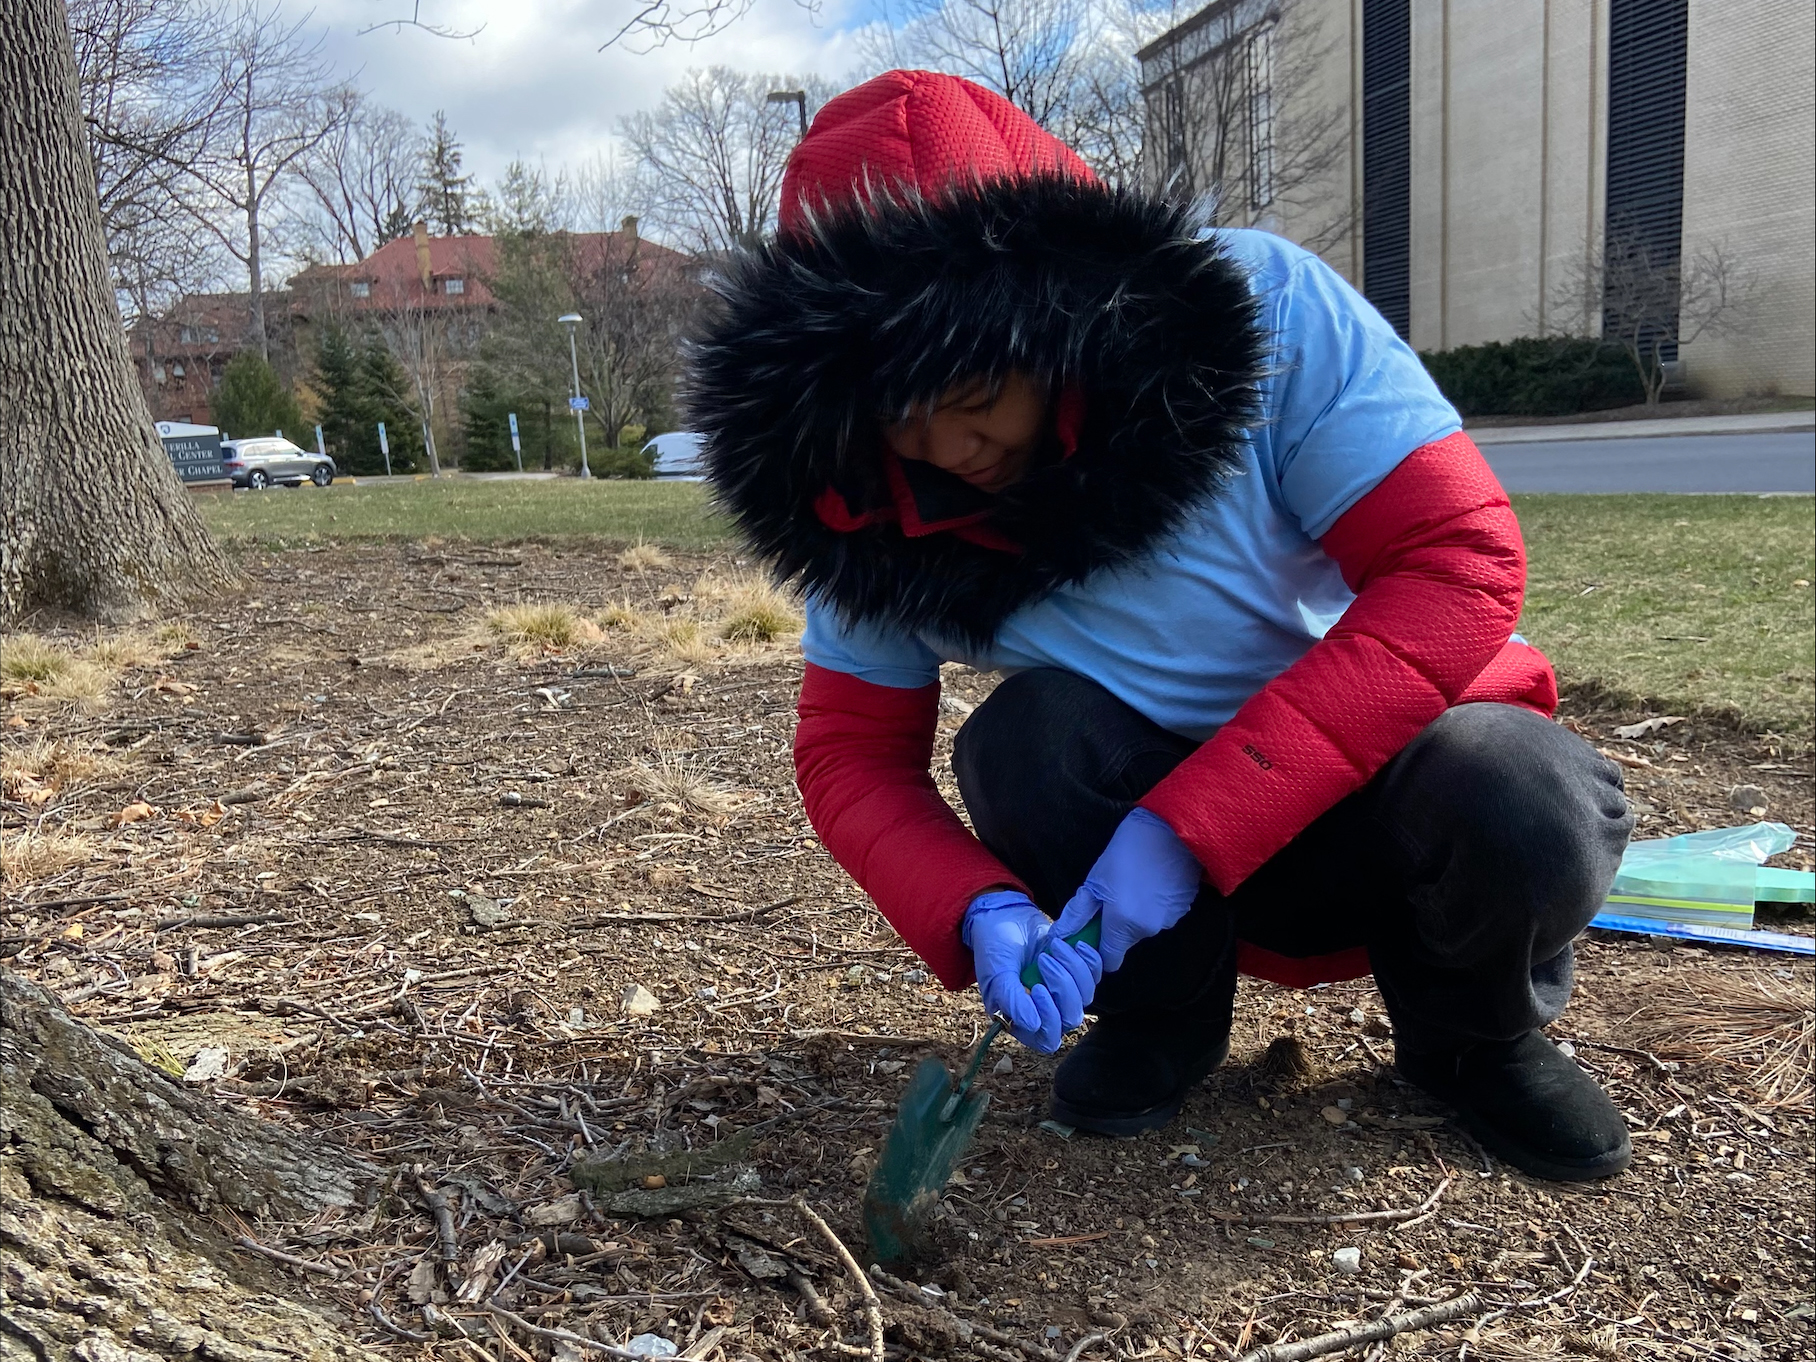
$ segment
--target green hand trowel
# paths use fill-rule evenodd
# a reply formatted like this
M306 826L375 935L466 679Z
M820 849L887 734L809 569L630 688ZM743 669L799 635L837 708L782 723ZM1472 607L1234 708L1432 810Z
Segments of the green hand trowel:
M862 1211L872 1259L886 1268L898 1268L920 1257L927 1244L926 1226L947 1182L966 1150L987 1106L989 1094L970 1091L993 1040L1005 1029L1003 1019L994 1017L957 1082L938 1058L925 1058L911 1078L864 1194ZM1065 941L1098 945L1102 923L1095 917ZM1034 961L1030 960L1020 977L1027 988L1042 982Z

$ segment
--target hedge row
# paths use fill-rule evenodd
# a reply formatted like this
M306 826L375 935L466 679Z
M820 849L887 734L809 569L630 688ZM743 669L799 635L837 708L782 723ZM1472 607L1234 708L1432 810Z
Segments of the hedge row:
M1645 391L1631 362L1621 350L1592 339L1556 337L1531 337L1423 353L1419 356L1444 393L1462 415L1561 415L1643 403Z

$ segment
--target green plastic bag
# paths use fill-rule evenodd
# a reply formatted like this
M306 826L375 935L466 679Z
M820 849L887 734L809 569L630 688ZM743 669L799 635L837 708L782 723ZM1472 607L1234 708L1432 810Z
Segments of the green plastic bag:
M1792 847L1797 837L1791 828L1780 823L1761 823L1634 842L1628 845L1604 910L1620 916L1747 929L1753 925L1755 902L1764 894L1773 899L1800 899L1799 885L1812 877L1798 872L1762 871L1761 862Z

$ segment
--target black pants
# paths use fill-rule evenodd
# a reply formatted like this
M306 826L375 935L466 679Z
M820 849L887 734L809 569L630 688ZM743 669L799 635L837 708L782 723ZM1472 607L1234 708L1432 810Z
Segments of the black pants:
M1574 977L1571 942L1600 908L1633 825L1618 768L1569 731L1527 710L1494 703L1454 707L1431 724L1365 786L1317 819L1227 898L1207 884L1182 922L1131 949L1122 969L1102 980L1093 1011L1103 1014L1152 1009L1229 1007L1234 987L1237 938L1283 955L1302 958L1364 945L1401 1045L1426 1052L1513 1038L1555 1019L1566 1005ZM1197 745L1154 724L1092 681L1059 670L1033 670L1009 677L969 718L956 738L953 769L977 836L1026 883L1042 909L1056 917L1130 808Z

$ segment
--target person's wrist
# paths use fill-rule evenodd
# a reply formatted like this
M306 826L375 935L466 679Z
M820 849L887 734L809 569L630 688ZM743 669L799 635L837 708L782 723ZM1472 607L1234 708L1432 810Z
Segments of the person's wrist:
M1159 815L1144 807L1138 805L1125 816L1125 821L1143 826L1182 842L1173 826Z
M1011 887L1004 886L988 889L974 897L968 905L962 918L960 932L961 940L967 949L973 949L972 938L972 926L977 918L991 912L1017 906L1028 901L1025 893Z

